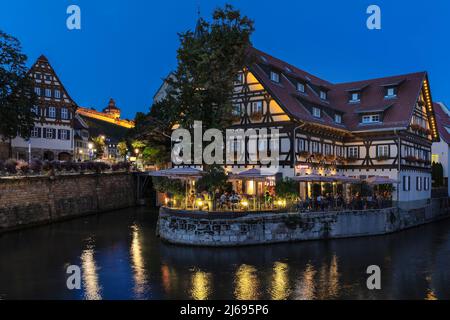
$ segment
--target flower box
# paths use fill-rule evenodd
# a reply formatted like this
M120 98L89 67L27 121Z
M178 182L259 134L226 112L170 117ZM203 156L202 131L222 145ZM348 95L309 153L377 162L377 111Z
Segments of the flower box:
M262 112L254 112L250 114L250 119L254 121L256 121L261 120L263 116L262 117Z

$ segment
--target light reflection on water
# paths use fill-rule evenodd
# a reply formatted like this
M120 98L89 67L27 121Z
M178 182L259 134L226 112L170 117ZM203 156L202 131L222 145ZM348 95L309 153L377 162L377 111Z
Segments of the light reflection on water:
M238 248L197 248L169 245L161 242L155 235L156 213L143 209L130 209L7 234L0 236L0 297L7 299L31 298L84 299L232 299L246 300L267 299L425 299L450 299L450 279L447 273L450 268L450 220L388 236L328 241L318 241ZM71 291L66 288L66 266L78 263L82 271L82 291ZM382 269L382 291L369 291L366 287L366 267L377 263Z
M94 256L95 248L94 243L90 242L87 247L82 253L80 259L81 259L82 273L82 282L84 289L85 299L90 300L102 300L101 291L101 287L99 284L98 274L98 270Z

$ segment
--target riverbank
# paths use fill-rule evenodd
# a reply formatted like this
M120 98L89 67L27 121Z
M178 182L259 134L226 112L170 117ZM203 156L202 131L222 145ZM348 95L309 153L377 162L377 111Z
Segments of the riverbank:
M191 212L169 209L164 207L160 209L158 224L158 234L164 240L170 243L197 246L211 246L215 247L230 246L239 246L311 240L345 238L389 234L449 217L450 213L447 197L443 199L433 199L428 207L408 210L403 210L396 208L390 208L373 210L329 212L287 213L251 213L241 216L234 216L212 215L200 212Z
M97 213L131 207L136 204L135 192L136 188L135 179L132 174L125 172L115 173L87 174L80 174L49 176L18 177L5 179L0 179L0 232L8 231L25 227L49 223Z

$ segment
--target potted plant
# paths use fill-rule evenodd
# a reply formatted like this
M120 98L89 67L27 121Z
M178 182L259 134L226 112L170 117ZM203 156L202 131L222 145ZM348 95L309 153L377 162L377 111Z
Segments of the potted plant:
M299 154L300 156L306 158L308 158L312 155L307 151L300 151Z
M313 153L312 157L317 161L319 161L323 160L324 157L322 153Z
M250 119L253 121L258 121L262 119L262 112L252 112L250 115Z
M325 160L329 162L332 162L336 160L336 156L334 155L328 154L330 155L326 155L325 158Z

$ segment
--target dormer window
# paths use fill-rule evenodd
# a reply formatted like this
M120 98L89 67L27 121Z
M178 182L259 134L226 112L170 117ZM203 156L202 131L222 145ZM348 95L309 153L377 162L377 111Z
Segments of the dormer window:
M380 115L378 114L374 114L372 115L366 115L362 116L362 122L363 124L376 123L380 122Z
M360 92L352 92L350 96L350 98L349 102L360 102Z
M339 124L342 123L342 116L339 114L335 114L335 122Z
M305 85L303 83L299 82L297 82L297 91L304 93L305 91Z
M275 82L279 83L280 77L279 73L272 71L271 71L270 75L270 79Z
M312 110L313 116L317 118L320 118L321 116L321 109L316 107L313 107Z
M385 98L393 98L397 96L397 88L395 87L387 87L386 89L386 93Z
M320 97L322 100L326 100L327 98L327 93L325 91L321 90L320 93Z

